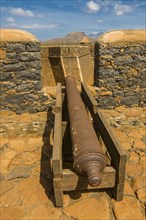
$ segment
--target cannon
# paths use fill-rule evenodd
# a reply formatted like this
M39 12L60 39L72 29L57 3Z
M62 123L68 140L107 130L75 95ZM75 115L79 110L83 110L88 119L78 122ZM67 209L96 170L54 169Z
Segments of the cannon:
M69 115L70 123L70 129L72 141L73 159L74 159L73 166L74 170L81 175L84 175L88 177L89 184L92 186L96 186L100 184L102 180L100 174L101 171L106 167L107 163L107 158L105 154L103 152L100 145L96 134L92 124L89 118L83 102L77 89L77 88L74 77L71 75L69 75L65 77L65 81L67 97Z
M57 83L56 93L55 116L54 127L53 131L54 135L53 140L53 152L51 162L53 178L53 184L55 200L55 203L57 207L63 206L63 192L89 190L108 189L110 193L117 201L121 201L123 198L123 194L125 177L126 155L114 132L110 126L101 110L99 109L96 101L92 95L87 85L83 82L81 82L81 91L79 95L74 81L70 75L65 78L66 84L64 87L61 83ZM90 117L93 120L89 120Z

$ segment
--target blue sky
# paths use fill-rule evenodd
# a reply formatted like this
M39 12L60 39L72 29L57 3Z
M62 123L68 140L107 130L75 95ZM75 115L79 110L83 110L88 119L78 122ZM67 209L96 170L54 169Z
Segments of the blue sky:
M34 34L38 39L42 40L61 37L65 35L70 32L81 31L87 34L96 33L102 31L116 30L123 29L145 29L145 23L146 9L145 0L0 0L1 20L1 28L12 28L25 30L30 32Z

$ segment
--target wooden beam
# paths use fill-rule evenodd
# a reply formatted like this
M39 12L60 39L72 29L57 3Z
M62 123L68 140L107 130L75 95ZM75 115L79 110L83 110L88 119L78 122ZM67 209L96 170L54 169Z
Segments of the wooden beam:
M61 83L57 83L56 94L56 98L55 109L55 113L61 112L62 110L62 92Z
M55 197L55 202L57 207L62 207L63 205L63 194L62 187L61 178L53 178L54 193Z
M102 112L100 111L98 111L95 118L97 126L96 125L97 132L99 132L104 142L109 154L111 158L111 165L115 168L116 172L116 184L114 190L113 188L113 192L115 196L118 201L122 200L123 196L123 190L125 178L126 160L126 154L124 150L118 140L115 134L112 130L111 127L105 118Z
M110 188L114 187L115 183L115 176L116 172L114 168L110 167L106 167L102 173L101 172L102 182L99 186L93 187L88 184L88 180L87 177L85 177L78 175L74 172L69 169L63 169L62 184L62 190L65 191L79 190L92 189Z
M53 176L56 177L61 177L62 173L62 102L61 87L61 83L58 83L57 86L56 102L55 111L55 115L54 132L54 136L53 153L52 160Z
M81 95L85 104L88 108L93 118L94 118L95 113L98 111L98 107L97 103L95 99L91 93L89 89L83 81L81 84Z
M85 103L89 110L92 117L94 121L94 125L96 133L99 137L100 139L100 135L104 143L111 158L111 165L115 168L116 172L116 182L115 186L112 190L115 197L117 201L118 201L122 200L123 196L124 184L125 179L126 159L126 154L123 149L112 129L111 127L100 110L98 110L98 106L96 101L88 88L85 83L82 83L82 96Z

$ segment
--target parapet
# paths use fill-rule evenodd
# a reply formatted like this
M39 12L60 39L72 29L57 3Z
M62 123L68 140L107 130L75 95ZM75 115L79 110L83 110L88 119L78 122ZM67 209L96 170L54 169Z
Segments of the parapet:
M0 75L1 80L0 84L1 90L1 101L0 105L2 110L11 110L19 114L23 112L28 112L33 113L43 111L47 111L50 102L46 93L46 96L42 90L41 69L41 55L40 57L41 46L39 40L34 36L30 33L25 31L12 29L0 29L1 36L0 41L1 39L0 48L0 64L1 68Z
M145 58L146 30L118 30L114 31L108 32L101 36L95 46L95 61L94 69L95 83L98 88L97 93L99 107L106 108L112 108L123 105L130 107L136 106L145 107L146 104L145 101L146 92L145 87L146 76L145 65Z
M111 31L104 34L99 38L98 42L101 43L108 43L106 44L114 43L112 44L117 43L133 43L146 42L146 30L114 30L116 31Z
M32 34L26 31L14 29L0 29L0 42L1 44L7 42L31 42L29 41L35 42L39 42L39 40Z

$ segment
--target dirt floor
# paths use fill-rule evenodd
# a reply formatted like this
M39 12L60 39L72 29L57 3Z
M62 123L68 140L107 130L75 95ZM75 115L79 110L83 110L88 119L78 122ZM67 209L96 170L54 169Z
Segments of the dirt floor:
M102 110L126 152L127 156L126 177L124 191L124 198L121 202L117 202L106 193L106 191L100 191L76 192L64 193L64 208L56 208L54 205L54 197L52 183L52 175L49 169L49 162L51 155L49 145L45 146L44 141L41 135L36 137L26 136L12 137L13 135L6 137L2 134L0 151L1 151L0 200L0 216L2 220L15 220L19 219L32 220L42 219L55 220L95 220L144 220L145 218L146 193L145 170L146 161L145 156L146 150L145 146L146 142L145 121L145 109L141 108L129 108L119 107L114 110ZM25 117L17 116L17 120L24 121L30 119L25 113ZM11 117L11 122L13 123L14 118L13 114ZM5 124L10 117L5 117ZM3 128L0 133L3 134Z

